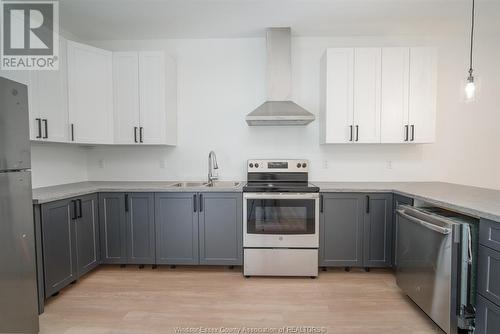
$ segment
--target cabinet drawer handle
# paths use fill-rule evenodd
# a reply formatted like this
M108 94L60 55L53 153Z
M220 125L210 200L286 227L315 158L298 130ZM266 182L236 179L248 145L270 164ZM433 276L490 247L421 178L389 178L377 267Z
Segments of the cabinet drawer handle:
M411 125L411 141L414 141L415 137L415 126L413 125Z
M71 141L74 141L74 125L72 122L71 127Z
M197 197L195 193L193 196L193 208L194 212L197 212Z
M77 218L77 209L76 200L72 200L71 203L73 207L72 208L72 214L71 219L74 220Z
M83 217L82 208L82 200L80 199L77 200L78 205L78 209L79 213L78 214L78 218L82 218Z
M127 194L125 194L125 212L128 212L129 210L129 195Z
M404 140L406 143L409 139L409 127L410 126L406 125L404 126L405 130L404 128L405 133L404 136Z
M34 120L36 120L38 128L38 133L36 137L38 139L42 138L41 120L41 118L37 118Z
M142 126L141 128L140 126L140 143L143 143L143 131L144 131Z
M351 141L352 143L353 139L353 125L350 125L350 137L349 141Z
M45 134L43 138L43 139L47 139L48 137L48 121L47 119L43 119L44 125Z
M320 195L320 212L323 213L324 207L324 196L322 195Z
M134 127L134 142L137 143L138 143L137 136L137 132L138 128L136 127Z
M199 212L202 212L203 210L203 196L201 193L199 196Z
M356 142L359 141L359 125L356 125Z
M366 212L367 214L370 213L370 196L367 195L366 198Z

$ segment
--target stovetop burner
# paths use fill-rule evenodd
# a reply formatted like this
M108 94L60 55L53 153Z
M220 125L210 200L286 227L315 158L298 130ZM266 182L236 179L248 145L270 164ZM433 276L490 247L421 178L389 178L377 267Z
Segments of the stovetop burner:
M319 192L319 188L308 182L308 170L309 162L306 160L249 160L247 166L248 171L247 176L248 183L243 188L243 192L281 192L310 193Z

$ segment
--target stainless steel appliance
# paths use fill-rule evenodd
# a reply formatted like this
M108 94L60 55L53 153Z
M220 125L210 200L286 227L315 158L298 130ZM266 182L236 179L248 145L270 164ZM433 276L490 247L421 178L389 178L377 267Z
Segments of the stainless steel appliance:
M472 331L474 326L476 285L478 227L476 219L464 216L438 208L417 208L404 205L397 208L396 272L397 284L445 333L456 333L460 330Z
M292 77L291 42L291 29L288 27L268 28L266 33L267 55L266 78L267 76L267 101L246 116L246 121L249 126L300 126L309 124L316 119L314 115L291 100Z
M34 234L30 161L29 125L27 86L0 77L0 333L37 333L39 328Z
M308 160L248 160L247 177L248 182L243 189L244 271L245 276L259 275L282 276L305 276L316 277L318 273L319 217L319 188L308 183Z

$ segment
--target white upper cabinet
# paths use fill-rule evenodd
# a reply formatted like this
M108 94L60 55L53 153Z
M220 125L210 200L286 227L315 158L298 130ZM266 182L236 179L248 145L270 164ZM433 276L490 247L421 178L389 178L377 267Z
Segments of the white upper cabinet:
M354 89L353 138L353 142L360 143L376 143L380 142L380 120L381 64L381 48L357 48L354 52Z
M321 143L380 143L380 108L381 48L337 48L328 49L322 60L322 82L327 93L322 98L320 115L321 123Z
M435 141L436 111L437 69L437 61L436 50L433 48L420 47L410 49L410 73L409 96L409 141L416 143L431 143Z
M403 143L408 138L409 96L409 48L384 48L382 51L382 85L381 108L381 143Z
M144 52L114 52L113 57L113 79L114 99L115 143L122 144L176 145L176 95L175 74L175 63L161 51L146 51Z
M72 135L75 143L96 144L113 144L113 95L112 72L112 54L111 52L75 42L68 42L68 89L69 111L69 119Z
M321 78L322 88L320 105L321 143L430 143L435 141L436 95L436 56L435 49L422 47L417 48L395 47L393 48L358 48L350 49L342 48L328 49L322 60Z
M55 71L31 71L30 76L30 119L31 139L38 141L63 142L68 142L70 130L68 118L68 102L67 79L67 58L66 54L67 46L67 42L64 38L59 37L60 48L59 49L59 70Z
M150 144L166 144L167 125L166 118L165 93L165 79L166 75L165 68L165 56L163 52L139 52L139 78L140 86L139 90L140 102L140 122L141 138L143 143Z
M321 71L322 93L320 113L320 129L321 141L324 143L346 143L353 140L353 106L354 98L353 94L354 84L354 49L350 48L338 48L327 50L321 61Z
M139 79L138 56L138 52L113 52L113 68L114 112L114 131L115 143L120 144L130 144L139 143L140 139L139 129L140 125L139 110Z

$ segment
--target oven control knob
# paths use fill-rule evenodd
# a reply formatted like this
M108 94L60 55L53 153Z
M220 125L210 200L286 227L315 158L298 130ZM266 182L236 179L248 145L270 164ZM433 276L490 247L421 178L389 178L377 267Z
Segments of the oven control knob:
M297 163L297 168L300 168L301 166L301 164L299 163Z
M259 166L259 164L257 163L255 163L255 167L258 168Z
M250 168L253 168L254 166L253 162L252 164L251 162L249 165Z
M307 164L306 163L302 163L302 167L305 168L307 167Z

